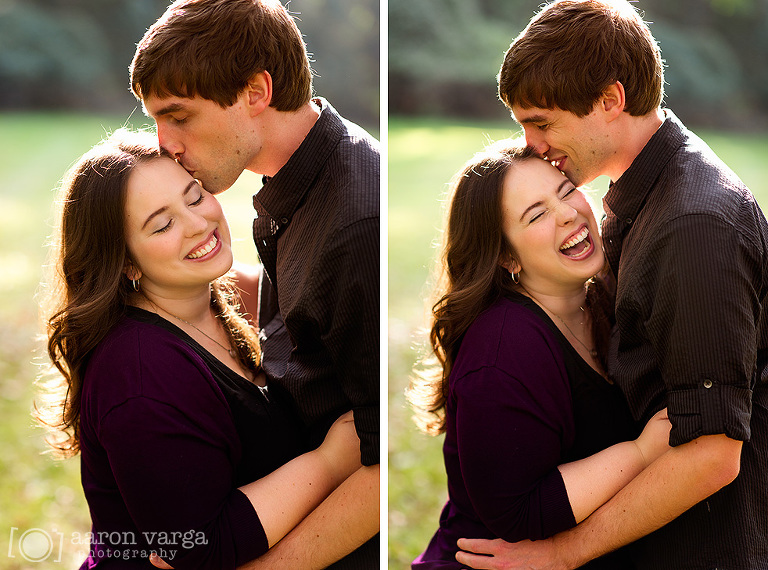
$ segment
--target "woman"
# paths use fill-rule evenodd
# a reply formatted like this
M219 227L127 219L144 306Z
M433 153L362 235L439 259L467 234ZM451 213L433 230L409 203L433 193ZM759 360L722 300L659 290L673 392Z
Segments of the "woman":
M359 466L359 444L349 415L338 421L318 450L307 453L303 429L287 395L276 385L267 385L259 366L258 340L248 323L237 312L233 286L225 276L232 264L229 230L219 203L174 160L162 155L152 134L119 131L81 158L64 181L59 241L55 260L60 296L48 324L48 354L66 382L66 395L55 410L66 438L57 447L68 455L81 454L83 488L93 521L89 556L81 568L152 568L148 556L154 551L175 568L234 568L267 551Z
M445 433L444 454L450 496L440 518L440 527L425 551L414 562L412 568L462 568L455 560L457 538L543 539L575 525L612 496L667 447L669 422L658 414L636 441L629 441L637 435L620 390L606 379L601 350L607 345L610 301L599 281L592 279L605 265L597 224L587 199L554 166L534 156L532 150L503 141L470 161L454 180L442 262L444 283L434 308L430 342L440 367L422 372L409 389L409 399L419 413L422 427L430 433ZM622 551L589 564L589 568L632 568Z

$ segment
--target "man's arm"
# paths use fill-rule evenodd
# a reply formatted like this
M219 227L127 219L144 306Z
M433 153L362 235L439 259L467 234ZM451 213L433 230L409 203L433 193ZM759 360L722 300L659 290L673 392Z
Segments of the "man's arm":
M309 570L322 569L357 549L379 531L379 464L359 469L344 482L294 529L264 555L240 567L241 570L252 570L267 569L274 570L299 568Z
M239 570L294 570L298 568L305 570L320 570L351 553L379 532L379 476L380 472L379 465L359 468L297 526L265 554L239 567ZM156 567L162 569L173 569L170 565L152 553L149 561Z
M588 561L638 539L663 526L735 479L739 471L742 442L731 439L724 435L709 435L700 437L670 450L653 463L609 501L578 526L543 541L528 541L512 544L499 540L459 540L459 547L470 552L459 552L456 557L459 562L478 569L502 569L569 570L582 565Z

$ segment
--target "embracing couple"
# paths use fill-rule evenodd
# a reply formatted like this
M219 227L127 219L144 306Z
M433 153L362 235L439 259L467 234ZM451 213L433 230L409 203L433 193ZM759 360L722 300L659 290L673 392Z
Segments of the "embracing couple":
M48 352L63 381L62 398L52 406L58 448L66 455L81 455L82 481L92 520L91 544L83 568L297 568L378 568L379 562L379 153L377 141L338 114L326 100L312 97L312 73L302 37L292 17L278 0L179 0L148 30L138 46L131 68L131 88L157 126L157 134L118 131L78 160L63 182L48 328ZM252 201L257 214L252 232L262 267L234 271L229 228L215 195L229 188L246 168L265 177ZM155 536L177 537L162 544L163 560L155 554Z
M444 453L449 492L437 532L412 568L634 569L768 569L768 224L747 188L670 110L662 109L663 67L660 51L648 27L627 1L560 0L544 7L510 46L499 73L499 95L524 130L527 148L506 140L472 159L453 182L442 261L444 279L434 307L430 341L440 367L420 371L409 392L426 430L445 434ZM611 177L601 228L579 187L601 175Z

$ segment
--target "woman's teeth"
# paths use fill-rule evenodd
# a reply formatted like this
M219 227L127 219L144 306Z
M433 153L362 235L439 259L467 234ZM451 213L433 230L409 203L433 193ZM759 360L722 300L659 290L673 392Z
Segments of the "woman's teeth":
M586 226L581 232L562 245L560 247L560 251L565 250L573 247L585 240L589 234L589 230Z
M204 246L198 250L188 255L187 258L196 259L201 257L211 252L217 244L218 240L215 234L214 234L209 242Z

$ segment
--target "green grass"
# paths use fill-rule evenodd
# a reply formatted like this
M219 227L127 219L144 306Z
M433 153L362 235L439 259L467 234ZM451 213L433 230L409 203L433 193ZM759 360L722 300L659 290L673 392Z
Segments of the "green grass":
M445 120L408 119L391 119L389 125L388 205L389 227L388 287L389 291L388 322L389 348L388 422L389 469L388 474L389 510L389 569L406 569L412 560L427 544L437 526L439 513L447 496L446 481L441 456L442 438L433 438L417 432L403 396L412 365L423 351L426 303L430 293L428 282L436 254L435 244L439 239L443 216L443 201L449 180L468 158L488 141L510 136L513 125L468 123ZM768 208L768 170L763 159L768 151L768 136L698 132L722 158L742 177L764 209ZM599 178L594 185L594 201L600 210L600 199L607 188L607 180Z
M125 122L125 117L100 117L63 114L0 114L0 242L5 245L0 251L0 419L0 569L15 570L31 567L23 555L30 557L51 547L51 552L44 562L34 563L34 568L46 569L77 568L83 560L87 547L72 539L90 531L90 519L79 480L79 459L56 461L44 453L43 432L33 424L30 413L35 392L33 384L43 358L43 342L39 339L38 312L36 293L46 258L46 243L52 231L52 206L60 178L79 156ZM261 185L258 177L248 174L220 198L232 226L235 253L242 261L255 262L255 250L250 237L251 195ZM140 114L131 122L134 127L141 127L146 120ZM41 550L34 550L34 539L42 540Z

